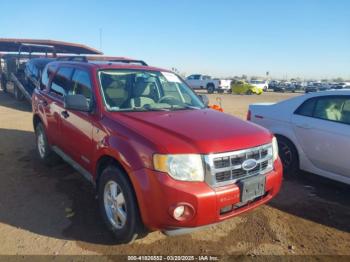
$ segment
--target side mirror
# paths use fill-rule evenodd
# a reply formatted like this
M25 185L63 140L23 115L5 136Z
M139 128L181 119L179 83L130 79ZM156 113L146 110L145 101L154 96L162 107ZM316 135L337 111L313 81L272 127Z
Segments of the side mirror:
M199 95L199 97L206 107L210 106L209 105L209 100L207 96L205 95Z
M91 111L91 107L90 103L86 97L82 95L78 94L74 95L66 95L64 98L64 108L66 109L80 111L86 112L90 112Z

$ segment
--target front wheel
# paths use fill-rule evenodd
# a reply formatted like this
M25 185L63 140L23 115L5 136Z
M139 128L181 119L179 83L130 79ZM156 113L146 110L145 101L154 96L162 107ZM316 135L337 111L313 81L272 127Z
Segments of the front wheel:
M207 90L209 94L210 94L214 93L215 89L214 85L208 85Z
M14 89L14 95L16 99L16 100L20 101L23 100L24 96L23 95L20 91L18 87L15 86Z
M39 157L45 164L49 165L54 164L58 160L58 156L52 151L47 138L44 127L42 123L38 123L35 128L36 142L36 146Z
M114 235L117 243L131 243L140 235L144 234L144 228L140 217L136 197L132 186L127 178L127 175L119 168L115 166L109 166L102 172L98 187L98 194L100 210L102 216L105 223L109 229Z
M5 79L4 78L3 76L1 79L1 87L4 93L7 93L7 83Z

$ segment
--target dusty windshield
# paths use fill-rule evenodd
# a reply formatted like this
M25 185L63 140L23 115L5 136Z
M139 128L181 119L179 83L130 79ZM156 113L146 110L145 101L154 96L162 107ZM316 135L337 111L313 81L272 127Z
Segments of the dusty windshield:
M103 99L108 110L113 111L162 111L188 109L199 109L204 108L203 103L183 81L175 74L168 72L133 70L105 70L99 72L99 77Z

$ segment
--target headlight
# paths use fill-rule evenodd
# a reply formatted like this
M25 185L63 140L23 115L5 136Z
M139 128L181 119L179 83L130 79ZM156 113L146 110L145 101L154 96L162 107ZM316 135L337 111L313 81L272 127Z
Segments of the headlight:
M272 141L273 161L275 161L278 157L278 143L276 137L273 137Z
M153 157L153 162L155 170L168 173L171 177L177 180L186 181L204 181L204 171L203 167L202 158L200 155L192 154L180 155L167 155L155 154Z

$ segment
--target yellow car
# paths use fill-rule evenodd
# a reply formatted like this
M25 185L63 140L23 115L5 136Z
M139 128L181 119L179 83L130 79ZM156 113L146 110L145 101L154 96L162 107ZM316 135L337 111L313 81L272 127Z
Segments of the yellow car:
M240 80L238 81L233 80L231 84L232 93L239 94L245 94L249 95L254 94L261 95L263 92L263 90L243 81Z

